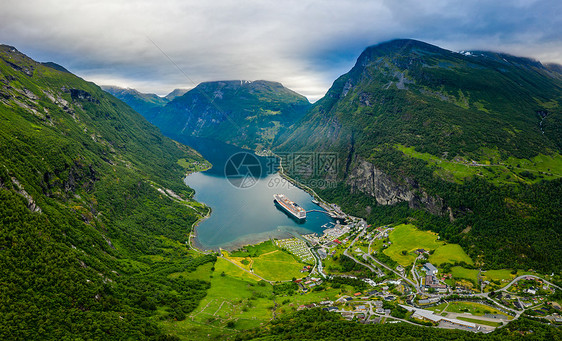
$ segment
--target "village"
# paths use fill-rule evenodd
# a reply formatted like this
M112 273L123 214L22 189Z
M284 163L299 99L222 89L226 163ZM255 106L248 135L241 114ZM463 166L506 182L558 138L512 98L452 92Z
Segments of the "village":
M443 328L464 330L487 333L523 315L533 318L540 318L555 323L562 323L560 304L550 299L555 292L562 289L540 276L531 272L520 274L496 270L482 271L467 263L470 259L458 261L460 256L451 252L449 261L445 252L458 247L440 241L438 236L403 225L387 225L374 228L361 219L347 216L347 224L336 222L326 225L322 235L311 234L296 238L275 241L278 245L308 264L300 271L307 276L293 281L298 285L300 296L323 288L323 282L340 281L361 281L367 289L349 294L342 294L332 300L322 300L300 305L297 310L316 308L341 314L344 318L362 323L392 323L403 322ZM362 269L349 271L338 267L343 256L356 264ZM452 264L431 262L444 259ZM478 275L471 279L472 274Z

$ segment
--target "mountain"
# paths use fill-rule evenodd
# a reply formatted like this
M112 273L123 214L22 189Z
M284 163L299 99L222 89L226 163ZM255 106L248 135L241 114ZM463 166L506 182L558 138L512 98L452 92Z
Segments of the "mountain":
M188 89L175 89L167 95L164 97L169 101L170 101L185 94L185 93L189 91Z
M196 136L216 139L225 142L252 149L270 146L281 131L295 122L309 109L310 104L306 98L276 82L260 81L228 81L206 82L202 83L182 96L175 98L160 109L146 116L148 120L160 128L167 136Z
M123 88L115 86L104 85L100 88L126 103L137 112L144 116L148 115L155 110L163 106L169 102L168 98L163 98L155 94L150 94L142 93L134 89L128 88Z
M316 189L328 198L340 202L348 210L378 223L401 219L415 219L419 225L439 232L447 239L460 243L486 267L529 267L560 271L562 250L558 241L562 236L561 215L562 171L562 80L552 67L547 68L537 61L500 53L477 51L456 53L416 40L394 40L367 48L350 71L336 80L325 96L291 129L278 139L276 149L284 159L286 169L304 182L318 177ZM322 161L323 153L333 153L337 158L337 167L315 168ZM316 159L299 157L301 152L317 152Z
M198 265L214 261L214 256L202 256L190 250L186 243L193 223L208 210L191 199L194 192L182 183L184 173L206 165L206 161L192 149L166 138L140 115L119 100L55 64L35 62L11 46L0 45L0 283L0 340L56 339L154 339L165 336L155 320L182 320L206 294L209 282L190 279L189 275ZM171 278L169 274L182 271L186 276Z

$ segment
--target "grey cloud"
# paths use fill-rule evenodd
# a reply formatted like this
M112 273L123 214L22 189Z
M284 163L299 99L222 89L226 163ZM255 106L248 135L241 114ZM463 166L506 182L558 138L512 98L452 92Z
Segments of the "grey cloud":
M513 1L496 4L490 1L444 0L420 1L409 0L351 1L316 0L310 1L229 1L225 0L201 1L162 0L158 1L72 1L40 0L22 1L6 0L0 13L0 41L15 46L32 57L43 61L52 60L65 66L78 75L101 84L113 82L147 91L164 94L176 87L190 87L195 86L167 58L171 59L195 82L222 79L266 79L279 81L314 100L322 96L335 78L350 68L359 54L366 46L394 38L416 38L454 50L467 49L494 49L536 58L548 62L562 62L561 6L558 1ZM164 51L165 56L151 41Z

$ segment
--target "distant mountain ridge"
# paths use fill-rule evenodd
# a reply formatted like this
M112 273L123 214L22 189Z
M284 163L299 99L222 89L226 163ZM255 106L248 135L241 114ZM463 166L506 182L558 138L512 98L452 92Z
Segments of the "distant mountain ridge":
M169 101L170 101L185 94L185 93L189 91L189 89L175 89L167 95L164 97Z
M175 98L162 107L141 112L149 121L161 128L163 132L169 136L196 136L214 139L251 149L270 147L281 132L302 117L311 105L305 97L291 90L284 87L281 83L261 80L255 81L226 81L204 82L182 95ZM129 98L124 98L125 101L133 106L134 101Z
M168 98L157 96L159 95L148 93L143 93L131 88L124 88L108 85L102 85L101 88L105 91L111 94L126 103L143 116L163 106L169 102Z

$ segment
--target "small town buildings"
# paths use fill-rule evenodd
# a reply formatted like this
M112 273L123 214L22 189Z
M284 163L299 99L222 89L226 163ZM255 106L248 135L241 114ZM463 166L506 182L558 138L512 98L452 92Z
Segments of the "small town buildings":
M451 318L447 318L440 315L436 314L432 311L421 309L403 305L399 305L403 308L409 311L413 311L414 312L412 316L414 318L430 321L436 323L443 321L462 327L467 328L471 330L477 330L476 324L457 319Z
M428 275L427 275L425 279L425 284L426 288L432 288L439 291L445 291L447 288L447 286L439 283L435 277L436 276Z
M426 275L430 275L432 276L438 273L438 270L433 264L429 263L425 263L423 266L423 270L428 274Z

